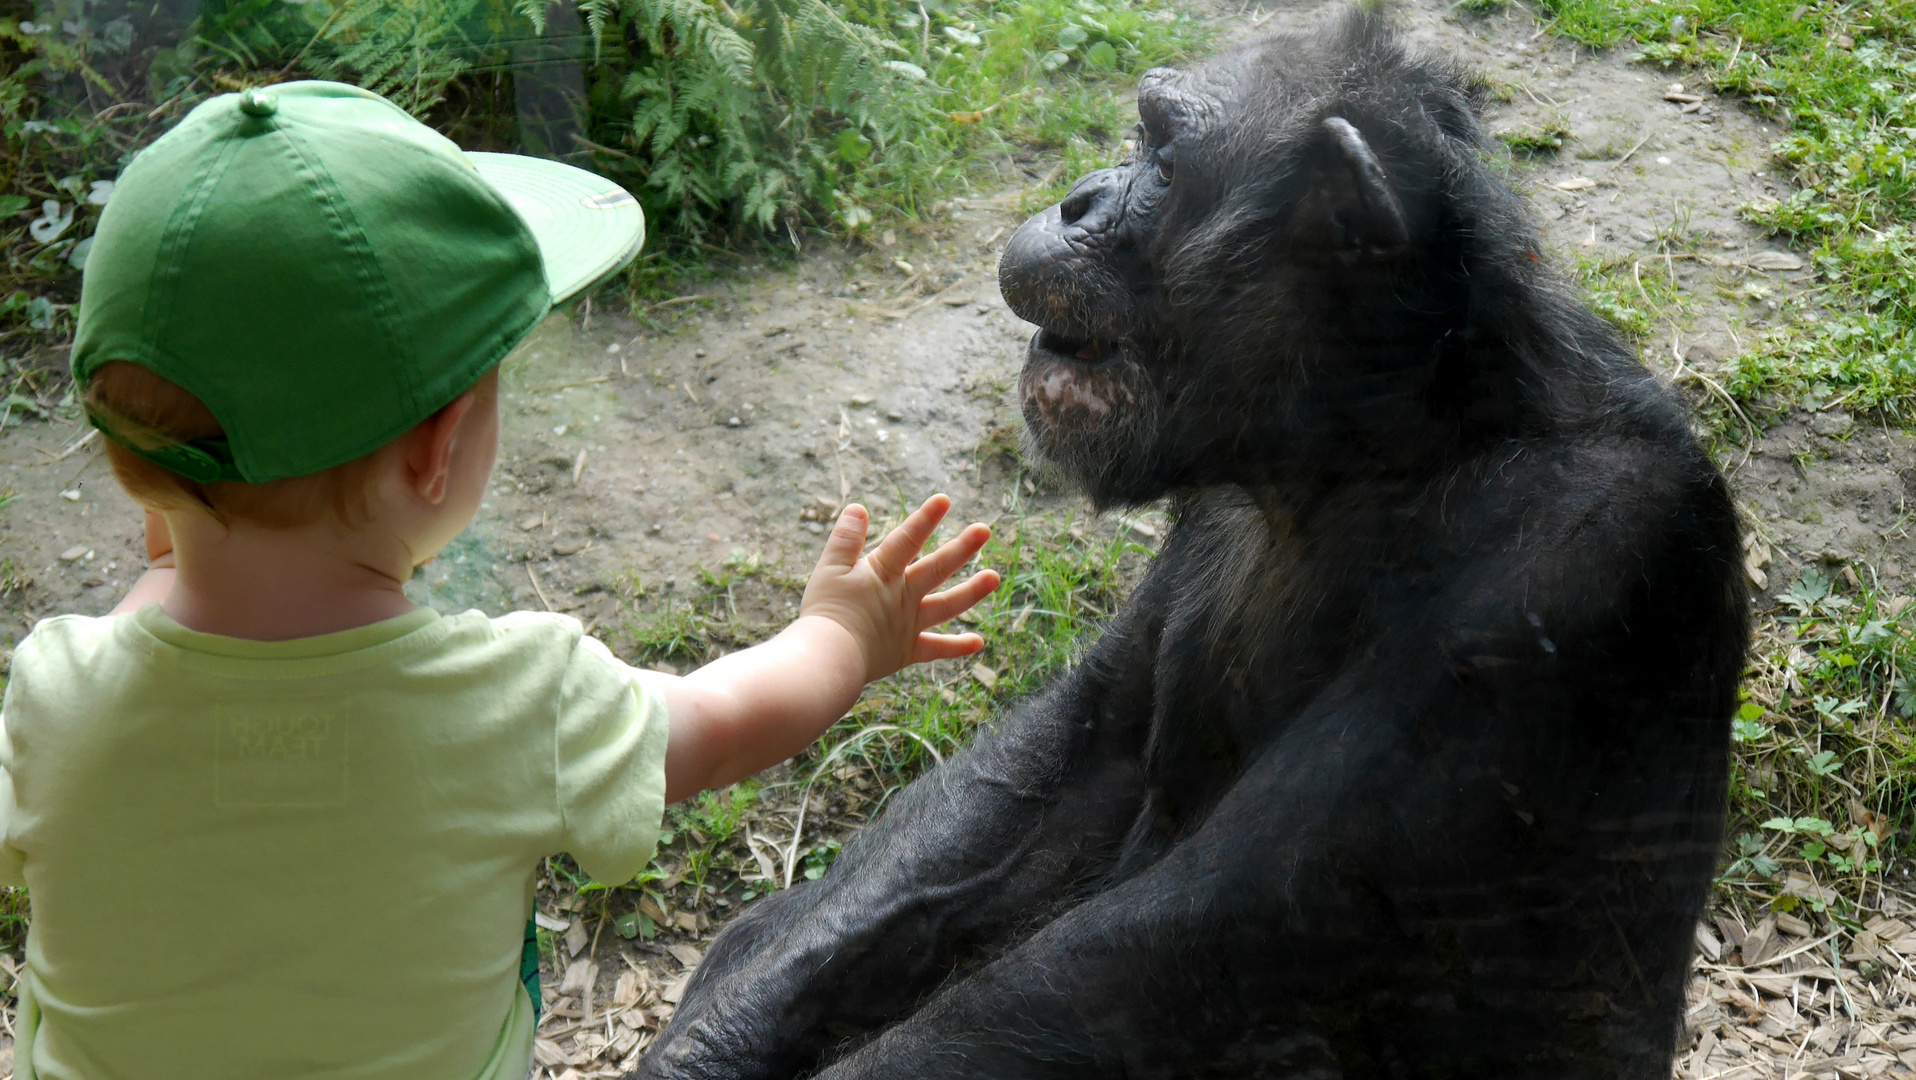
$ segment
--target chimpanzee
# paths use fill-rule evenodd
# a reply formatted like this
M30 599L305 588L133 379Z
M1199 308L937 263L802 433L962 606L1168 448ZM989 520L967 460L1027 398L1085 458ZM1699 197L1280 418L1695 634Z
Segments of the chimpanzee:
M1019 385L1031 445L1107 508L1169 498L1175 525L1127 604L1069 672L987 728L969 749L900 792L822 879L757 902L719 937L639 1075L692 1078L1382 1077L1665 1078L1676 1041L1692 934L1716 863L1725 805L1728 729L1749 631L1736 515L1723 478L1691 436L1683 407L1541 259L1537 229L1494 165L1465 73L1408 51L1368 6L1315 33L1273 36L1184 71L1154 69L1141 79L1136 153L1092 175L1013 235L1000 267L1011 309L1037 326Z

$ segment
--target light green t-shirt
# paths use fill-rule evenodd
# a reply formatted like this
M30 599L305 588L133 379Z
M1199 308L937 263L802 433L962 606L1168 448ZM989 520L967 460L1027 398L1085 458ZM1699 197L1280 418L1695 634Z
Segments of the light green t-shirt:
M532 1046L532 1009L517 975L538 860L566 850L598 881L625 882L650 861L662 817L667 719L663 698L566 616L522 613L491 620L477 611L444 618L428 609L344 633L270 644L191 633L150 605L135 615L43 621L17 649L0 719L0 882L29 885L33 911L21 991L15 1076L22 1080L524 1080Z

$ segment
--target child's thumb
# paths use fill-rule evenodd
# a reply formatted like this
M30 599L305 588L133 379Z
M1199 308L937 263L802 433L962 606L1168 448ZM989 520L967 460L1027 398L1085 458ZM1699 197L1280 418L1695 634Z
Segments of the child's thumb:
M869 522L866 509L858 504L850 504L842 510L832 529L820 558L820 565L853 566L862 555Z

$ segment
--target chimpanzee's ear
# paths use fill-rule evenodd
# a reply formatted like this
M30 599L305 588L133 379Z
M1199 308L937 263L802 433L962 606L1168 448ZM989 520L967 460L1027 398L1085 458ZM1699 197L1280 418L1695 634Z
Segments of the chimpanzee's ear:
M1319 136L1311 141L1305 153L1305 188L1292 217L1291 233L1297 244L1355 255L1388 253L1406 246L1409 238L1402 207L1380 162L1358 129L1344 118L1334 116L1323 119Z

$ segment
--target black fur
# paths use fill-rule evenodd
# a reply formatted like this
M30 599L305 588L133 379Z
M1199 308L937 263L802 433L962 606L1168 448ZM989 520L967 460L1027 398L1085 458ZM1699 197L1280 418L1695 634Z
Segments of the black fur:
M1146 74L1136 158L1091 176L1009 242L1000 279L1013 310L1040 325L1020 384L1032 443L1105 506L1171 497L1177 525L1134 595L1077 667L895 799L822 880L758 902L718 939L640 1075L648 1077L1274 1077L1668 1077L1690 944L1721 840L1729 720L1748 633L1735 515L1722 478L1689 434L1684 410L1541 262L1525 207L1489 167L1467 79L1452 67L1407 55L1372 8L1317 34L1272 37L1185 71Z

